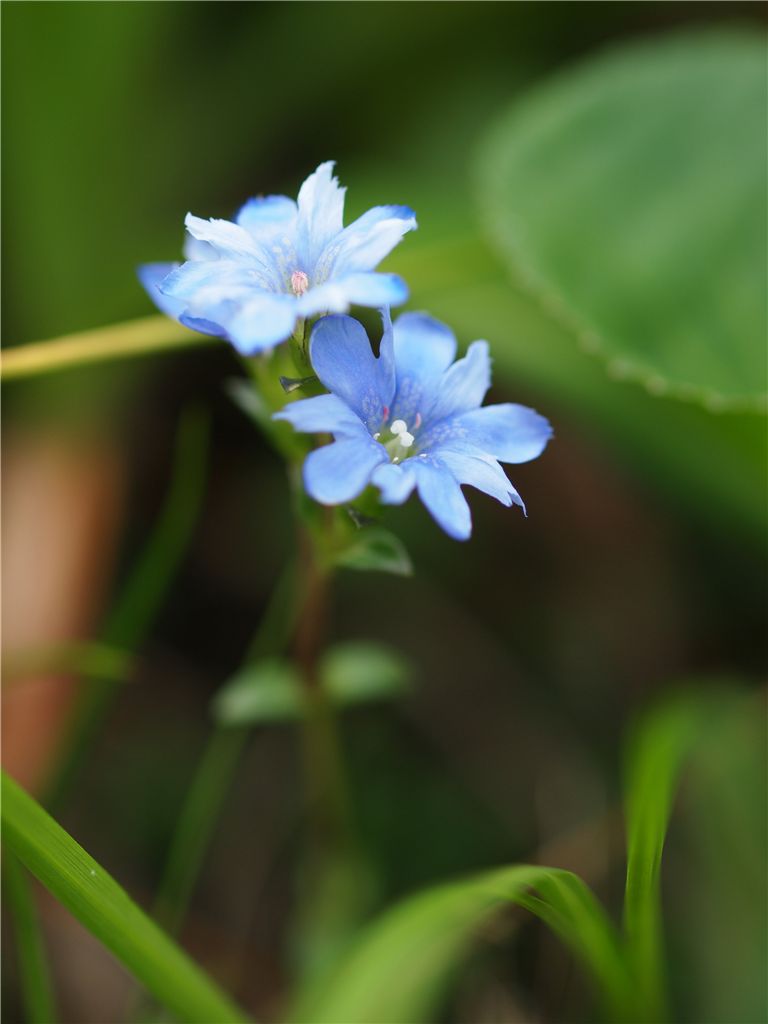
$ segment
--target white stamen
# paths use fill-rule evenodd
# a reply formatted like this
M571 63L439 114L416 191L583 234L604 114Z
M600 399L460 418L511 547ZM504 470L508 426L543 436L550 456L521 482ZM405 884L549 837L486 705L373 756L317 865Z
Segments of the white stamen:
M399 436L399 441L400 445L406 448L410 448L413 444L415 439L413 435L406 430L401 432Z
M395 463L399 462L399 458L400 457L396 456L394 458L393 456L392 462Z
M407 431L407 425L405 421L401 419L397 419L392 422L390 428L391 432L396 435L400 435L405 431Z
M291 287L295 295L298 296L305 294L309 286L309 280L307 275L304 271L296 270L291 274Z
M380 432L377 432L373 434L373 438L377 441L380 437Z

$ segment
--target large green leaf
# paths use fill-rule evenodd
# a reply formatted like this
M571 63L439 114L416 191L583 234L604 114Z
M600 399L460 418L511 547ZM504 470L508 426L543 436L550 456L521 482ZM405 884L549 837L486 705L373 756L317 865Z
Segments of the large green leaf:
M70 837L36 802L8 777L2 776L2 818L4 842L19 859L81 923L95 935L153 995L182 1021L203 1024L247 1021L247 1017L231 1001L140 909L111 876Z
M765 407L766 247L765 49L759 36L720 34L671 37L617 50L565 72L524 96L493 128L480 154L480 188L488 230L520 279L524 280L555 315L575 330L584 348L604 354L613 375L641 381L653 393L671 393L715 407Z
M519 865L482 874L474 878L436 887L404 901L373 924L331 978L303 995L291 1014L291 1020L327 1024L350 1021L356 1024L401 1024L428 1019L441 998L451 972L470 945L482 923L510 903L525 907L543 919L562 939L587 969L614 1019L622 1014L630 992L616 933L589 888L573 874L557 869L527 865Z

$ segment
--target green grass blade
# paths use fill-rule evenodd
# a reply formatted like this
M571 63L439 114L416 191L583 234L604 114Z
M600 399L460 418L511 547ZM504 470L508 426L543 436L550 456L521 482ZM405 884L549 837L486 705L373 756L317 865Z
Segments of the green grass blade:
M2 377L4 381L24 378L121 358L133 358L187 347L216 343L219 339L193 332L163 316L152 316L115 325L76 333L59 338L3 350L2 359Z
M412 1024L429 1019L445 990L449 978L484 921L509 902L526 908L546 922L570 948L592 979L611 1019L620 1019L630 995L618 936L589 888L574 874L559 869L519 864L451 884L436 887L409 898L371 924L334 974L303 995L291 1013L291 1021L336 1024L340 1021L353 1021L357 1024Z
M13 918L19 978L24 1013L27 1024L52 1024L57 1019L45 951L32 892L24 869L12 853L6 852L4 856L3 873L7 903Z
M668 823L683 764L713 710L712 702L700 694L679 694L655 708L638 724L628 742L625 773L625 808L627 835L627 871L624 913L627 953L637 987L639 1018L647 1022L667 1019L661 908L661 860Z
M202 409L194 408L186 411L179 424L172 476L160 515L144 548L104 626L102 640L105 646L130 651L138 647L159 609L185 552L198 517L204 491L209 430L208 416ZM73 726L62 761L45 804L55 808L74 778L91 740L102 721L123 680L103 677L87 680L80 693Z
M191 1024L219 1024L248 1021L246 1015L140 909L102 867L81 848L36 802L8 777L2 776L2 817L4 841L13 853L86 928L93 933L156 998L182 1021Z

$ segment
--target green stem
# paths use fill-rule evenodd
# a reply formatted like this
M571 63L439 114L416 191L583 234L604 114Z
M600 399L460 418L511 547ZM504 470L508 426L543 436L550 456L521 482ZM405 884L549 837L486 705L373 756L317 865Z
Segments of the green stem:
M56 1019L55 1006L44 946L33 895L29 880L22 866L10 851L4 853L3 873L8 904L14 920L19 978L24 1013L27 1024L52 1024Z
M157 613L183 556L197 519L204 491L205 468L209 428L208 417L201 409L193 408L185 412L178 427L173 474L159 519L104 627L103 642L106 646L133 652L141 642ZM76 777L90 744L123 682L114 676L85 680L80 690L72 728L57 772L45 801L51 809L58 806Z
M334 850L347 844L350 833L347 791L335 710L323 686L319 671L319 663L324 644L329 607L332 573L322 557L320 546L329 540L328 535L333 526L330 515L324 515L319 536L303 528L298 536L303 582L303 601L295 642L295 657L303 680L307 712L303 720L305 772L309 815L314 834L312 840L319 851Z
M179 930L211 840L224 798L246 745L249 733L247 728L230 728L216 727L212 733L198 764L175 828L154 908L154 915L171 934L176 934Z
M211 733L195 772L175 828L155 903L156 914L172 933L178 932L212 837L219 813L249 735L249 729L217 725ZM291 563L284 571L274 591L250 646L246 662L283 651L292 632L296 614L295 587L295 567Z

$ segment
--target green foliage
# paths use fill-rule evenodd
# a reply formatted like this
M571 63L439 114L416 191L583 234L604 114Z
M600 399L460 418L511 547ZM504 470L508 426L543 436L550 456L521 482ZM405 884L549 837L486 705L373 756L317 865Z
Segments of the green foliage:
M301 680L298 671L289 660L278 658L268 658L247 666L241 670L218 692L213 702L213 713L219 723L229 725L239 725L291 720L301 716L302 710Z
M524 906L547 922L562 938L588 970L599 989L617 1006L625 999L627 981L620 956L618 936L588 888L572 873L546 867L519 865L425 891L403 902L373 923L325 986L307 994L291 1012L292 1021L312 1020L314 1024L336 1024L340 1021L354 1021L358 1024L401 1024L430 1019L456 966L474 940L481 925L508 903Z
M638 723L627 745L625 780L625 803L627 838L627 869L624 920L628 954L646 1020L664 1019L666 1013L661 904L661 860L670 814L682 766L702 736L714 712L729 707L720 694L713 696L682 692L656 707Z
M12 852L88 930L92 932L155 997L182 1021L192 1024L209 1024L213 1022L243 1022L248 1019L211 980L148 918L101 866L91 857L27 794L7 776L2 777L2 817L4 841Z
M33 895L26 872L12 853L5 851L3 858L3 879L7 905L12 915L21 994L27 1024L53 1024L57 1018L44 946Z
M667 1019L661 929L660 867L665 835L680 773L688 755L707 738L721 711L737 702L718 689L711 693L683 693L653 709L639 724L628 742L625 807L627 822L628 861L623 936L614 927L588 886L570 872L540 866L518 865L427 890L402 902L371 923L335 971L305 991L291 1012L291 1021L311 1020L316 1024L346 1020L367 1024L426 1021L432 1019L454 971L472 945L483 922L509 902L529 910L547 924L569 948L592 981L607 1020L647 1024Z
M617 50L560 75L526 94L494 127L484 147L479 165L486 222L492 237L518 273L556 315L575 329L585 349L602 352L615 375L639 380L653 393L671 392L718 409L725 407L765 407L766 253L765 47L760 36L719 34L675 37Z
M405 546L396 536L383 528L375 527L364 527L352 535L349 543L341 550L334 555L334 563L340 567L366 571L370 570L390 573L395 575L410 576L413 572L413 567Z
M160 514L146 543L103 627L102 636L105 645L127 650L136 650L159 609L178 568L196 523L204 492L209 433L208 417L202 410L192 408L185 413L178 427L173 470ZM80 692L74 724L50 800L55 805L73 780L90 741L103 719L122 681L113 677L89 678Z
M289 660L275 657L262 659L247 666L222 687L213 702L213 713L219 724L231 726L251 725L300 719L308 712L303 684L297 667ZM367 642L354 642L332 646L326 650L320 661L319 675L325 694L338 708L396 696L401 693L411 674L409 665L401 655L384 645Z

